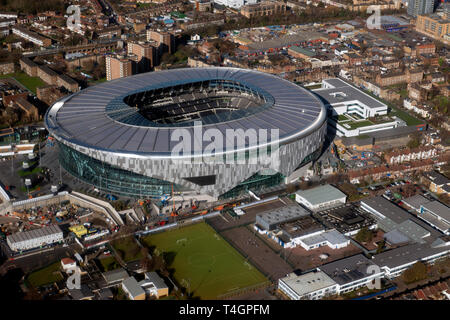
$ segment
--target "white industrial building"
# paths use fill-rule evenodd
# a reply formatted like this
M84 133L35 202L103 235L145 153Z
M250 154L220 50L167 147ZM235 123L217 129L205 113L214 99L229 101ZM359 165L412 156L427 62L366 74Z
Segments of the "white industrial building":
M59 242L64 239L62 230L56 225L53 225L39 229L29 230L31 231L20 232L7 236L7 243L13 251L21 251L28 250Z
M258 2L257 0L214 0L215 3L229 7L236 9L238 9L245 5L250 4L254 4Z
M325 185L306 190L301 190L296 192L295 198L298 203L303 205L309 209L313 211L318 211L338 206L346 203L347 196L342 192L338 189L330 185Z
M279 279L278 286L279 289L292 300L316 300L321 299L325 296L329 295L333 295L337 293L338 285L327 275L323 272L319 271L311 272L299 276L294 273L288 274L286 277Z

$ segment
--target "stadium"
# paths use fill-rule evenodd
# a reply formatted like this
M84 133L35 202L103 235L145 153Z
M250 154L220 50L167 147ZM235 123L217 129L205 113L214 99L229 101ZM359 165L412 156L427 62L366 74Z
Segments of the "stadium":
M262 188L278 184L298 168L309 162L320 152L326 132L326 110L322 102L308 90L281 78L268 74L245 69L212 67L201 68L177 69L146 73L107 82L82 90L57 102L47 111L44 121L49 133L58 141L60 162L63 168L75 177L104 191L130 197L156 198L173 193L187 195L207 194L214 199L233 197L249 190L257 191ZM219 141L223 148L216 148L213 159L222 159L243 154L244 162L234 163L223 161L206 161L210 143ZM189 143L197 147L180 154L174 152L182 140L174 139L181 131L184 141L189 135ZM247 138L246 133L252 132L268 132L268 138L259 137L256 141ZM244 141L235 145L234 137L227 136L229 131L234 132L238 141L244 135ZM258 156L267 150L271 161ZM201 131L199 140L198 131L199 125ZM224 138L218 140L220 133ZM213 131L214 139L209 136Z

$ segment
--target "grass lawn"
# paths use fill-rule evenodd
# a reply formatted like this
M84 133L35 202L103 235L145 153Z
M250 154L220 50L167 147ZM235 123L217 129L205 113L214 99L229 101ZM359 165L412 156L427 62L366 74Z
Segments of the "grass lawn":
M414 117L408 113L395 107L391 105L392 110L390 113L391 116L394 115L398 117L406 122L408 126L417 125L423 124L423 122L418 119Z
M306 86L304 87L308 89L310 90L319 89L322 87L322 84L314 84L316 85Z
M174 277L180 285L190 290L194 297L199 297L203 299L215 299L219 296L228 292L260 284L267 281L264 275L251 265L227 242L205 223L200 223L160 233L142 238L142 242L151 247L156 247L154 254L159 252L171 257L171 261L166 260L170 268L174 269Z
M15 73L3 75L0 76L0 79L6 78L10 78L11 77L15 79L19 82L24 86L34 93L36 93L36 88L42 86L46 85L47 84L38 77L31 77L26 74L27 73L21 72L17 72Z
M48 284L62 280L63 278L60 271L61 265L59 261L46 267L36 271L32 273L27 277L27 281L36 288Z
M19 170L18 173L19 176L22 177L42 172L42 168L38 167L33 168L35 169L29 170Z
M364 92L387 105L391 108L391 113L390 111L389 116L397 116L401 119L405 121L408 126L418 125L423 124L423 121L422 121L418 119L406 112L394 106L390 103L376 96L372 93L370 91L364 90L363 89Z
M130 237L123 238L115 240L111 243L114 248L124 261L127 262L138 260L143 258L140 247L139 247L134 238L130 236Z
M114 257L110 256L110 257L99 259L99 261L102 267L104 272L114 270L120 267L119 263L118 263Z
M96 80L89 81L89 84L94 85L102 83L107 81L106 77Z

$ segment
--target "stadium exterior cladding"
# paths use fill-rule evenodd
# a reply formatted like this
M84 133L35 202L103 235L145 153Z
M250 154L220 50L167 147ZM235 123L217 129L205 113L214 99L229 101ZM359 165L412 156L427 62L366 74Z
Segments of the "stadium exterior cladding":
M216 198L258 173L277 172L285 176L289 175L321 148L326 132L326 110L322 102L307 90L279 77L255 71L235 68L210 68L178 69L147 73L119 79L90 87L56 102L45 114L45 124L50 133L58 142L60 149L60 161L63 167L73 175L105 191L136 197L158 197L164 194L170 194L173 185L177 191L207 194ZM148 99L161 90L175 98L177 94L192 95L195 103L208 92L223 93L226 101L233 101L233 95L237 93L243 97L254 96L260 105L244 110L234 106L229 113L210 112L208 116L194 119L202 123L202 132L212 129L226 137L226 130L265 130L278 132L275 140L251 144L247 141L231 150L227 149L215 154L223 157L240 152L246 153L245 164L237 164L203 161L194 161L199 153L189 153L186 160L186 154L179 156L173 153L174 147L180 142L173 140L174 131L181 129L192 134L192 143L196 144L194 120L170 123L155 122L144 117L137 108L126 103L130 97ZM249 150L258 150L267 146L272 153L277 152L276 164L248 157ZM210 141L200 141L201 151L205 151ZM195 84L198 91L198 97L188 87ZM180 112L182 105L178 104L176 112ZM149 110L155 107L150 103Z

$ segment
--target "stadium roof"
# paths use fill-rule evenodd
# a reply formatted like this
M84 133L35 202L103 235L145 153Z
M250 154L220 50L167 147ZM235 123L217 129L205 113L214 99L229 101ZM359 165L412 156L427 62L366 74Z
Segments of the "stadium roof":
M266 106L252 113L234 117L227 121L203 124L203 129L217 129L226 137L226 129L244 129L267 130L268 135L275 130L279 130L279 145L291 142L308 135L320 128L326 119L326 111L322 102L311 92L293 83L273 75L245 69L212 67L203 68L177 69L146 73L118 79L87 88L55 103L49 110L45 116L46 127L55 138L86 148L136 156L171 157L171 151L181 140L171 141L172 133L181 126L162 125L144 118L137 109L131 107L123 101L125 97L138 93L201 81L220 80L232 81L248 87L269 98ZM192 124L183 127L189 131L194 145L194 130ZM203 140L203 149L212 142ZM121 119L126 118L126 123Z
M306 190L297 191L296 194L303 198L313 205L317 205L321 203L326 203L347 196L338 189L330 185L324 185L318 187Z

